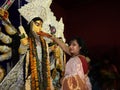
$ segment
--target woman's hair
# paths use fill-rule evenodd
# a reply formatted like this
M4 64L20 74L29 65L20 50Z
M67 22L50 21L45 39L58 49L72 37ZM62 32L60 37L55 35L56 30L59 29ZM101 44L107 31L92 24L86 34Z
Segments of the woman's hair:
M88 52L87 47L84 41L84 40L79 37L75 37L71 39L69 43L69 45L72 41L76 40L79 46L81 47L80 52L81 55L88 56Z

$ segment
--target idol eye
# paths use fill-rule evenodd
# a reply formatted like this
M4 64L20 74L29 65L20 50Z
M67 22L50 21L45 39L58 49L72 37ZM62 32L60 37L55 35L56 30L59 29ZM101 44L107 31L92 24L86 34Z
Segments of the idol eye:
M41 25L39 23L35 22L35 25L37 26Z
M41 26L41 23L35 22L36 27L37 26Z

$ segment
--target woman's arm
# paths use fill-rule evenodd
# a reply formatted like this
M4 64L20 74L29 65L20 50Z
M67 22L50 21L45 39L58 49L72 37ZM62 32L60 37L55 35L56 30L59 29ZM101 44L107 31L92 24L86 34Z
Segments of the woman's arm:
M51 39L55 42L61 47L63 51L67 53L69 55L70 55L69 48L64 42L54 36L44 32L40 31L41 32L36 33L41 36L45 36Z
M59 45L63 50L65 52L69 55L70 55L69 48L64 42L54 36L51 35L50 39L51 39Z

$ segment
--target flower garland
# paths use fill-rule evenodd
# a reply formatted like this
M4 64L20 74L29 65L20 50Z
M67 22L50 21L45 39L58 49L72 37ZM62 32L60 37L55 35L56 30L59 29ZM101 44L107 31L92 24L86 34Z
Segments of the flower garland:
M39 83L38 79L37 66L36 59L34 55L35 53L33 45L33 42L31 38L29 38L30 48L30 62L31 76L31 90L39 90Z
M39 63L37 57L36 50L35 46L36 47L34 42L33 39L30 38L29 40L30 46L30 62L31 76L31 89L34 90L51 90L51 80L50 76L51 78L50 69L50 64L48 54L48 47L45 41L42 37L40 37L40 41L42 50L42 65L40 66L37 64ZM42 72L40 72L39 67L42 67ZM39 74L39 72L42 73L42 78Z
M42 50L42 66L43 80L43 86L44 90L51 90L52 86L51 88L51 80L50 76L51 78L50 69L50 62L48 56L48 47L45 41L41 36L40 38Z

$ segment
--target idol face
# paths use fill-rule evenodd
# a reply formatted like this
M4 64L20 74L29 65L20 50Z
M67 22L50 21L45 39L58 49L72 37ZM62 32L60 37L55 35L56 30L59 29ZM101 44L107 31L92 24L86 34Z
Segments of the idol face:
M37 33L38 32L42 30L42 26L43 22L40 20L35 20L37 21L33 21L32 30Z

